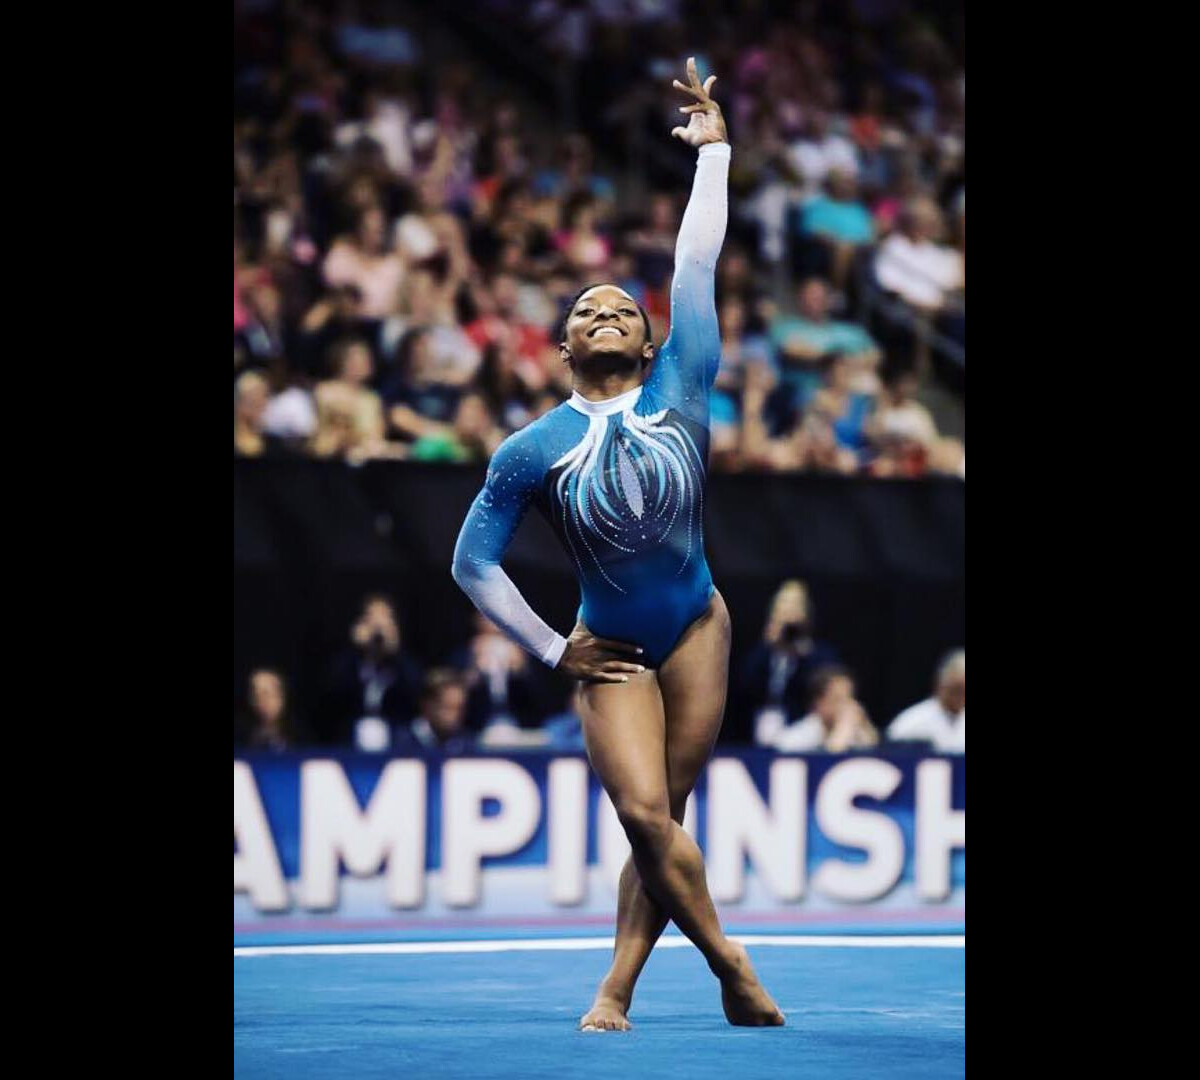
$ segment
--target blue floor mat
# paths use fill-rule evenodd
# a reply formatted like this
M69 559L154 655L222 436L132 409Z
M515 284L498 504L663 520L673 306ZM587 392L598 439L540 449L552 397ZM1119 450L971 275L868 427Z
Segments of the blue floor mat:
M771 1030L729 1027L721 1011L718 987L695 948L659 949L652 955L637 989L630 1033L580 1033L574 1028L610 958L606 950L418 955L235 956L235 1077L336 1077L605 1078L675 1077L749 1080L759 1077L938 1079L965 1075L965 957L963 948L803 947L750 946L750 955L763 981L787 1016L787 1026Z

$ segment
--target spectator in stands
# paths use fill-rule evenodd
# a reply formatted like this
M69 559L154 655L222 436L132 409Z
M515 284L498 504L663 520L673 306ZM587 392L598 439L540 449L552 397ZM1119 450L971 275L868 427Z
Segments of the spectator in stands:
M723 304L728 298L737 298L742 302L747 333L755 336L764 335L774 313L774 304L768 298L764 290L756 283L750 260L743 249L733 246L727 241L717 267L716 284L716 295L718 304Z
M915 312L926 315L943 312L965 287L963 258L958 251L938 242L942 229L942 216L935 202L925 196L909 200L902 214L898 231L887 237L880 246L875 259L875 276L881 288L896 295Z
M413 121L411 104L397 88L380 85L368 87L364 95L363 108L363 120L344 123L337 130L335 140L339 146L349 147L364 136L380 146L387 165L394 175L409 176L413 163L411 136Z
M770 415L788 414L794 419L796 410L775 398L776 405L771 407L770 374L752 367L747 373L743 397L742 463L781 471L815 471L848 475L859 471L861 450L852 448L861 441L867 414L865 405L843 393L844 385L818 393L793 428L778 436L771 435L768 429ZM825 363L826 371L835 378L844 373L844 360L835 358Z
M427 354L423 357L429 376L444 384L462 387L469 383L476 374L481 357L480 351L458 322L457 303L464 276L460 255L441 261L437 270L421 269L410 275L403 290L402 311L385 324L382 336L384 352L391 356L412 330L421 329L428 333Z
M534 190L537 195L566 199L578 194L588 194L594 199L610 203L615 202L616 192L612 182L593 171L593 151L587 136L577 133L566 136L561 142L559 151L550 167L539 171L534 178Z
M765 746L776 732L803 714L808 704L809 683L817 668L837 663L839 657L833 647L815 638L813 611L807 586L797 578L782 582L772 599L761 639L750 651L741 664L739 690L744 705L753 716L755 742Z
M741 297L736 294L731 294L721 301L719 312L719 325L721 337L721 359L715 382L716 390L735 396L740 391L746 368L754 364L771 370L775 367L771 344L764 335L749 332L749 314Z
M281 445L299 453L316 432L317 418L315 402L312 394L300 379L280 392L271 397L264 412L262 422L264 432L280 441Z
M875 400L871 395L856 392L852 389L854 377L853 358L844 355L834 354L823 359L824 383L809 402L807 413L820 418L834 434L838 448L854 455L856 468L864 459L868 444L866 428Z
M926 186L921 176L920 162L918 156L910 150L899 151L894 167L894 177L891 184L886 188L875 192L870 204L877 237L883 238L891 235L898 229L906 204L926 192Z
M825 192L805 204L801 213L800 228L802 235L818 243L822 247L821 269L828 273L835 288L843 292L847 287L855 253L874 239L874 229L870 212L857 196L857 183L852 173L836 168L829 172Z
M869 748L878 744L878 734L870 722L864 708L856 699L853 678L845 668L832 666L818 669L811 681L811 711L799 721L768 735L765 744L785 752L804 752L821 751L836 753Z
M314 458L355 461L359 443L356 428L356 399L351 388L333 381L322 385L316 396L316 427L308 446L309 452Z
M890 124L886 116L886 95L883 85L877 81L870 81L862 89L860 103L849 123L849 134L856 146L859 162L859 182L873 193L887 189L893 171L887 150L904 136Z
M646 285L646 308L651 315L666 312L665 293L666 283L673 271L675 242L678 231L678 213L674 196L667 193L656 193L650 198L649 219L645 227L634 230L628 237L628 249L634 258L635 276Z
M789 146L788 153L791 164L801 179L801 202L806 204L820 197L822 187L831 172L838 170L850 177L857 177L859 164L855 146L850 140L833 132L830 114L822 108L813 108L808 111L808 118L802 135Z
M452 424L429 429L412 444L407 456L414 460L465 463L482 463L488 460L507 434L493 415L483 394L472 391L463 396L458 402Z
M434 220L444 212L441 201L442 193L439 185L435 183L433 177L425 177L415 185L415 205L397 220L393 235L394 249L407 266L416 266L434 258L441 249L438 233L434 227Z
M822 381L820 363L824 358L836 356L849 360L847 372L850 389L858 393L875 393L879 387L876 372L882 353L866 330L856 324L832 319L830 290L821 278L810 278L802 283L797 292L797 315L777 315L770 325L770 339L778 351L783 380L792 387L794 407L803 407L816 392Z
M567 202L563 211L563 227L554 237L555 247L564 259L569 272L583 277L596 276L606 267L611 253L611 245L608 239L597 231L594 202L590 194L574 195Z
M317 386L316 397L318 426L312 442L312 453L318 457L341 457L350 461L361 461L373 457L395 456L395 448L389 447L384 437L384 420L380 397L367 385L373 376L372 354L366 343L360 340L346 340L336 344L331 351L330 364L334 377Z
M915 742L924 744L941 753L965 753L965 649L950 653L937 668L934 695L902 711L885 730L888 742Z
M531 409L537 391L525 383L521 377L522 363L516 352L513 334L506 330L501 332L496 342L485 348L478 381L480 390L488 408L506 434L525 426L532 417Z
M915 373L901 368L885 374L883 391L876 410L866 426L875 454L869 470L873 476L916 477L927 472L931 452L940 437L930 411L915 398L919 381Z
M553 244L552 230L537 216L526 179L512 179L501 184L491 205L481 211L472 232L470 246L476 260L487 273L501 269L528 277L540 277L557 258Z
M460 402L455 416L454 433L457 441L466 454L463 460L474 463L487 463L507 434L492 411L485 396L479 392L473 392L466 395Z
M408 730L408 739L423 748L449 754L462 754L472 749L474 738L466 726L467 692L460 675L451 669L437 668L427 673L421 693L419 713Z
M464 391L460 383L448 381L433 352L433 340L429 328L419 326L409 331L400 345L395 371L387 377L383 387L383 396L388 405L388 422L391 430L405 439L415 440L426 436L447 435Z
M256 371L245 371L235 381L235 412L234 449L235 457L260 457L264 455L277 453L281 448L278 440L264 431L263 422L269 399L269 386L265 377Z
M373 594L366 597L349 632L347 645L333 658L326 672L321 711L325 740L334 743L351 743L360 750L383 753L392 745L393 729L406 725L414 715L421 683L421 668L404 648L400 627L393 604L385 596Z
M498 130L480 140L479 151L476 157L476 166L481 175L474 185L473 194L477 209L486 208L505 214L514 209L513 198L516 192L526 198L530 192L528 177L528 159L520 134L513 130ZM518 214L523 213L526 208L523 204L515 207Z
M828 412L817 405L806 410L801 422L790 436L783 440L783 468L792 470L851 475L858 471L860 464L858 452L842 444L837 429Z
M774 382L774 365L770 345L764 337L747 333L747 313L742 299L735 293L731 293L720 303L719 322L721 334L721 356L719 368L710 398L710 449L713 461L736 467L740 446L741 402L747 369L753 366L767 371Z
M379 342L370 340L373 324L362 317L362 294L357 285L348 284L328 289L301 317L295 339L294 369L310 378L319 379L328 375L328 358L333 347L338 341L355 338L368 341L377 352Z
M268 668L259 668L252 672L248 680L247 705L239 724L235 728L235 744L251 750L283 751L295 748L300 742L298 728L291 713L285 681L279 671Z
M793 163L773 110L763 108L753 128L753 137L743 149L737 166L731 166L731 184L736 176L740 186L745 187L747 193L740 209L755 235L757 259L774 268L782 264L787 252L787 225L789 210L797 195L802 180Z
M477 310L476 318L466 326L466 332L474 345L485 352L485 365L488 359L486 351L490 346L502 348L505 354L503 361L517 381L514 392L534 394L546 386L549 373L558 360L558 350L551 340L545 323L531 322L522 312L522 286L515 275L501 272L494 275L488 288L478 287L474 293ZM481 368L480 377L487 377Z
M449 663L461 673L469 695L466 724L472 731L483 732L494 726L529 730L538 728L553 709L553 689L546 669L533 661L527 652L515 644L480 611L473 614L473 634L469 641L450 656Z
M247 290L246 320L238 335L245 348L249 364L278 371L282 364L285 351L282 300L279 290L261 275L259 280Z
M387 216L379 205L371 205L360 212L355 231L335 240L323 264L324 279L332 287L354 285L361 294L361 317L381 321L398 312L401 284L406 273L401 257L389 249Z

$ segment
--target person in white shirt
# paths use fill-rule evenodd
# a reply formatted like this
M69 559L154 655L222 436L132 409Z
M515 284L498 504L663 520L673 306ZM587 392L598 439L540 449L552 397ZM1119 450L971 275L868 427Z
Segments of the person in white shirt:
M934 242L941 231L941 216L936 204L926 197L912 199L904 209L900 230L889 236L879 247L874 264L875 277L882 288L897 295L910 306L926 313L940 312L948 306L957 292L965 288L964 265L962 256L956 249Z
M943 753L965 753L965 650L957 650L949 655L938 668L934 696L907 708L896 717L885 731L888 742L909 741L929 742L934 750Z
M837 170L855 179L859 174L859 164L857 150L851 140L830 130L830 115L823 110L814 109L810 114L805 133L788 147L789 162L801 177L800 203L805 204L820 196L825 180L831 171Z

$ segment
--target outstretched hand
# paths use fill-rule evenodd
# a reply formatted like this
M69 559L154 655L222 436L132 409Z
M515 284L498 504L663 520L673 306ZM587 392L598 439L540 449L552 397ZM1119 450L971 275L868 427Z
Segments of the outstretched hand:
M645 671L645 666L632 661L643 652L638 646L609 639L596 637L580 620L571 634L557 668L573 678L594 682L620 683L629 681L628 674L639 674Z
M687 74L689 85L685 85L678 80L673 80L673 87L691 95L696 101L692 104L680 107L680 111L690 116L686 127L675 127L670 134L697 148L708 143L728 142L727 131L719 105L708 96L716 75L710 75L702 85L699 80L694 57L689 57L687 64Z

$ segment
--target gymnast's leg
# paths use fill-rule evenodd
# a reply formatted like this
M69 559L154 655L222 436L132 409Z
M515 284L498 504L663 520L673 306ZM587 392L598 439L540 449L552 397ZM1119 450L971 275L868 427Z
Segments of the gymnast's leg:
M703 681L685 705L666 712L666 761L669 803L672 820L682 825L687 800L708 757L720 728L725 702L728 655L728 624L723 602L716 593L707 613L691 625L667 662L677 667L676 658L681 655L704 661ZM608 1030L626 1030L629 1026L627 1018L636 981L669 920L657 902L644 890L631 854L622 870L619 881L616 938L612 962L597 990L593 1005L580 1021L581 1028L591 1025ZM721 633L712 616L719 603L719 616L725 616L725 634Z
M628 685L586 684L583 688L581 710L589 755L612 799L613 793L595 761L600 750L593 751L589 730L607 727L613 741L621 738L618 728L636 734L637 748L626 765L625 789L651 805L670 807L665 756L665 724L661 697L653 671L631 676ZM633 985L668 920L666 914L642 887L631 854L621 871L618 895L616 943L611 967L598 989L592 1006L579 1022L580 1029L626 1030L631 1026L626 1018L632 996ZM682 806L673 818L682 823Z
M622 687L589 686L585 692L584 723L591 759L616 806L634 850L622 873L618 906L617 940L612 965L600 986L594 1004L579 1024L604 1029L627 1029L626 1017L635 982L667 920L667 909L678 912L677 923L704 954L721 981L726 1014L733 1024L780 1024L784 1020L755 977L744 948L723 938L707 891L700 851L680 827L687 798L716 741L724 706L729 648L729 619L723 600L715 592L706 614L694 622L662 668ZM642 869L652 884L649 892L641 885ZM646 767L657 756L660 773ZM656 893L668 901L665 908L653 898Z
M657 673L663 700L667 732L669 786L674 790L684 783L689 793L710 756L721 727L726 700L731 636L730 614L720 593L714 590L707 612L693 623ZM722 1003L729 1023L741 1025L779 1025L785 1018L757 979L743 945L729 942L738 959L728 976L716 971L722 983ZM705 897L708 889L702 879Z
M627 1030L630 1026L627 1016L631 1005L634 986L654 946L669 920L657 903L645 890L637 873L632 854L623 866L619 881L616 938L612 962L598 988L592 1005L578 1023L581 1028L594 1027L605 1030ZM670 806L672 819L682 825L686 795L683 804Z

